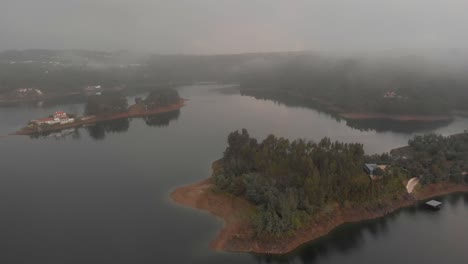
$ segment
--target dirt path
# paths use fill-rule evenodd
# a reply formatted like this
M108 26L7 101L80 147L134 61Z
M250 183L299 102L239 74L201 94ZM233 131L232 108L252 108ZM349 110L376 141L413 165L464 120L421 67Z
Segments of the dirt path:
M412 193L415 187L419 182L419 178L417 177L413 177L415 178L410 179L407 184L406 187L408 193Z

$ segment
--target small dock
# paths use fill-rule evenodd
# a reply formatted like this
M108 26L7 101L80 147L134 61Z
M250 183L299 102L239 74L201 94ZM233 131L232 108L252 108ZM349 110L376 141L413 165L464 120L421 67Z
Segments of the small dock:
M431 200L425 203L426 207L427 206L431 209L435 210L439 210L442 204L443 203L435 200Z

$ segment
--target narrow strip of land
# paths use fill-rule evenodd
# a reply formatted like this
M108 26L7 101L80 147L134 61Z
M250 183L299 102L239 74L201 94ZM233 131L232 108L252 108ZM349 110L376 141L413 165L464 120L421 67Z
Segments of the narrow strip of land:
M87 118L85 117L70 123L53 125L43 128L41 128L39 132L37 129L26 127L12 134L15 135L30 135L40 133L44 133L79 127L85 125L98 123L99 122L115 120L127 118L149 116L169 112L177 110L185 106L186 99L180 99L178 103L153 109L146 109L136 104L132 106L125 112L107 115L92 116Z

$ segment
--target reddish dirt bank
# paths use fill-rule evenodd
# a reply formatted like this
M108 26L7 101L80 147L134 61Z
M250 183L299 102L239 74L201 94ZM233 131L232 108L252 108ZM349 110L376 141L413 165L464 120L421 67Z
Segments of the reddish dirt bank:
M249 211L254 210L253 206L243 199L229 195L213 192L211 181L207 179L201 182L179 188L171 193L171 198L176 202L182 205L206 211L216 216L224 221L224 226L214 241L210 244L211 248L218 250L237 251L241 245L236 245L236 240L245 241L252 237L251 228L248 228L249 224L248 218L244 216L249 215Z
M426 200L433 197L446 195L449 194L455 193L468 192L468 185L457 184L449 183L439 183L437 184L430 184L423 187L425 188L420 189L416 188L414 195L418 200Z
M452 117L447 115L393 115L389 114L369 113L340 113L339 115L345 119L356 120L382 119L385 119L397 121L420 121L427 122L444 121L448 121L452 120Z
M185 106L186 99L180 99L180 101L176 104L171 105L157 108L158 109L145 110L142 106L137 104L130 106L127 112L117 113L118 114L96 116L91 118L78 120L72 123L65 124L55 125L45 128L40 131L30 128L26 127L12 134L17 135L28 135L40 133L44 133L79 127L84 125L93 124L100 122L127 118L149 116L177 110Z
M224 226L210 246L216 250L278 254L284 254L292 251L303 244L326 235L337 227L345 223L355 222L382 217L401 208L416 204L418 200L424 200L433 197L458 192L468 192L468 185L459 185L447 183L430 185L415 192L414 196L408 194L398 200L392 201L385 206L378 209L354 208L345 208L337 207L327 214L318 215L304 227L298 230L290 237L254 239L252 227L249 223L248 215L255 210L253 206L243 199L213 191L212 184L209 179L201 182L179 188L171 193L171 198L178 203L190 207L206 211L216 216L224 221Z

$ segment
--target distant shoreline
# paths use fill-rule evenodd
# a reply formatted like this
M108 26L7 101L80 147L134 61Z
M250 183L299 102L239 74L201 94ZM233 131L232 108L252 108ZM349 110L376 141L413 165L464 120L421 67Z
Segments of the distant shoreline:
M456 111L452 114L413 114L409 113L397 114L392 114L376 112L366 112L346 110L327 101L316 97L306 97L302 95L298 95L289 93L283 93L279 94L271 91L265 91L261 89L245 89L240 89L242 94L259 99L264 99L276 101L289 105L286 101L280 99L285 97L297 100L301 106L320 110L346 120L388 120L404 122L428 122L449 121L453 120L453 115L463 113L459 111Z
M128 111L109 115L101 115L90 118L83 120L76 121L71 123L63 124L52 125L46 128L42 128L40 131L26 127L25 127L11 135L30 135L53 132L71 128L76 128L85 125L93 124L101 122L122 119L127 118L148 116L155 115L163 113L170 112L177 110L185 106L186 99L180 99L178 103L162 107L159 107L155 109L147 110L142 109L138 104L133 105L129 107Z
M178 188L170 194L171 199L181 205L208 212L223 220L224 226L210 246L213 249L234 252L245 252L271 254L287 254L302 245L326 235L343 224L363 221L383 217L399 209L415 205L419 202L434 197L455 193L468 192L468 185L446 183L430 184L412 194L406 194L397 201L389 201L387 205L379 209L349 208L336 207L327 214L322 212L317 215L306 225L295 231L293 235L279 238L272 237L259 239L253 238L254 230L250 224L248 215L255 209L247 200L224 193L215 192L210 178L199 182ZM213 167L219 166L215 160Z
M71 97L84 96L81 92L68 92L70 93L61 94L57 94L38 96L33 97L17 98L0 97L0 107L12 106L20 104L26 104L35 103L43 101L43 102L53 100L69 98Z
M420 115L404 114L398 115L378 113L353 112L352 112L347 113L339 113L340 116L348 120L371 120L375 119L382 120L388 120L408 122L413 121L429 122L444 121L449 121L453 119L453 117L448 115Z

